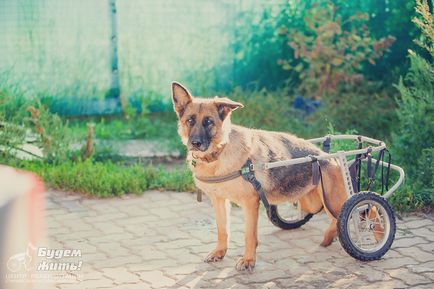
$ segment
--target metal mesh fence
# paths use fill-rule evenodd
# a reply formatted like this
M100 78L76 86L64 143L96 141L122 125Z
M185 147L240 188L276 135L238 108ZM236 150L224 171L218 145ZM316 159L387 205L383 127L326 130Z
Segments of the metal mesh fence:
M72 100L79 99L104 99L113 84L112 27L113 15L116 21L117 63L121 93L126 98L139 96L163 98L168 96L170 81L175 80L183 81L189 84L194 84L197 94L206 94L229 87L234 83L234 60L238 55L233 43L239 29L243 29L235 23L243 11L260 17L262 11L262 5L266 0L186 0L182 1L172 0L157 1L149 0L0 0L0 89L5 89L27 97L47 97ZM111 10L110 1L116 2L116 11Z

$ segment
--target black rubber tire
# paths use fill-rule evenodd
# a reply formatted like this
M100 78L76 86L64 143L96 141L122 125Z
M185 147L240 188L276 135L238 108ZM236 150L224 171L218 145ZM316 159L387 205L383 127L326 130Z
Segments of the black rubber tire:
M353 196L344 203L337 221L337 230L340 242L345 251L354 258L363 261L379 260L390 248L394 240L396 231L396 222L393 210L387 201L381 196L372 192L360 192ZM358 249L351 241L347 226L352 209L361 202L367 200L371 200L376 202L383 207L390 220L390 229L389 236L387 236L387 240L383 246L376 251L372 252L365 252Z
M287 230L295 229L300 227L306 223L312 218L313 214L306 214L303 219L295 220L286 220L279 215L277 206L275 205L270 205L270 209L267 215L268 215L269 220L276 226L282 229Z

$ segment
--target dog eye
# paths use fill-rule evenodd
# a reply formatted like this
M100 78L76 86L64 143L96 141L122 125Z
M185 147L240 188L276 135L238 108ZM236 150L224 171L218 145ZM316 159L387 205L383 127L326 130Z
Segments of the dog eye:
M189 126L193 126L195 124L195 120L193 118L189 118L187 121L187 122Z
M203 123L205 126L209 126L213 124L214 123L211 119L207 118L203 121Z

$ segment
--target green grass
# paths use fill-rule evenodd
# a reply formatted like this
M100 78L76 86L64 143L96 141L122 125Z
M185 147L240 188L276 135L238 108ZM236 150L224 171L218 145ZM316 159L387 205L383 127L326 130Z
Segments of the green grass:
M152 140L165 140L160 143L165 146L169 150L184 153L185 149L180 140L177 130L177 120L175 114L170 112L166 113L151 113L144 116L137 115L137 116L132 115L125 117L108 118L102 117L69 121L68 133L74 140L85 140L87 133L87 123L94 123L94 138L101 140L127 140L131 139Z
M50 188L68 191L72 191L99 197L104 197L119 196L125 194L142 194L145 190L152 189L161 189L177 191L194 191L194 186L191 174L189 170L181 168L169 171L149 165L145 167L139 165L127 166L122 166L109 162L94 162L90 160L75 162L69 161L58 164L49 164L38 161L22 161L11 163L9 165L33 172L40 176Z
M99 139L112 140L136 139L141 138L155 139L156 138L169 138L174 139L178 137L177 132L177 123L175 115L170 113L153 113L143 117L139 116L119 117L112 118L98 117L79 120L70 121L69 124L70 133L77 139L84 139L87 133L86 126L87 123L94 123L94 129L95 137Z

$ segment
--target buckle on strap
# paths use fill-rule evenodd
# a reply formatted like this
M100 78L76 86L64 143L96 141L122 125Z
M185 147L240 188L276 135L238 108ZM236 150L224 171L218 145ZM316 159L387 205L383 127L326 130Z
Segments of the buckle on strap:
M250 162L252 161L248 160L245 165L241 168L241 174L244 175L255 171L255 166Z

